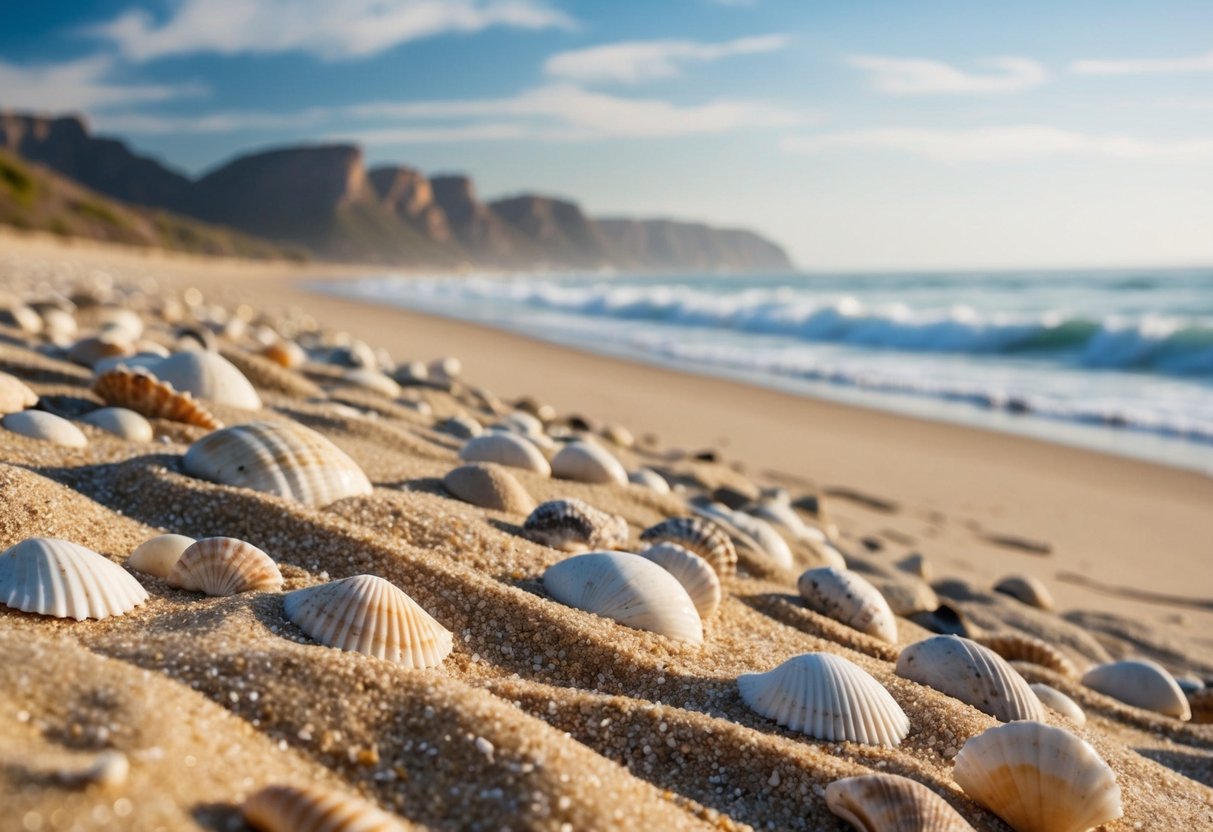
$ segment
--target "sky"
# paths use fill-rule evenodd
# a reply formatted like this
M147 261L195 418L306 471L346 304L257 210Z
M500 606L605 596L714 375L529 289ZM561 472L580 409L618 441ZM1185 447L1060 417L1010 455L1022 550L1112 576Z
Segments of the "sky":
M1097 0L917 0L260 0L41 0L5 3L0 31L0 108L85 112L92 126L193 175L253 149L308 142L356 142L364 147L369 163L405 163L430 173L464 171L487 198L527 191L570 197L593 215L665 216L752 228L783 244L799 266L811 271L1213 265L1213 1Z

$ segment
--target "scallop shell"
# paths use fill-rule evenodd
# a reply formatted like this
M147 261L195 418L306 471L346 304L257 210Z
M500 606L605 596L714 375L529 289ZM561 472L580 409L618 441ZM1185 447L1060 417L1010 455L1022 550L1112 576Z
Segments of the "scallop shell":
M1052 687L1042 683L1034 683L1029 686L1044 705L1068 718L1081 727L1086 724L1086 716L1084 711L1072 698Z
M287 369L295 369L306 363L307 355L303 348L291 341L282 340L270 344L261 352L262 356Z
M765 521L739 511L733 511L720 504L711 504L702 506L692 505L692 511L722 525L728 532L735 542L767 558L774 564L782 568L789 569L794 566L794 560L788 544L772 526Z
M139 545L131 554L126 563L131 569L160 578L167 578L184 551L195 543L195 538L177 534L163 534L152 538Z
M663 542L670 542L684 547L704 558L722 579L735 574L737 565L737 553L727 533L712 521L697 517L680 517L666 519L643 531L639 540L653 544Z
M203 350L179 352L150 366L152 373L158 378L172 385L176 390L187 392L196 397L219 404L249 410L261 410L262 404L261 399L248 379L228 360L216 352Z
M35 405L39 398L37 394L18 378L7 373L0 372L0 414L16 413Z
M1084 832L1122 816L1121 793L1113 772L1089 744L1065 730L1033 721L1022 721L994 727L968 740L955 758L953 777L967 795L999 816L1019 832Z
M443 485L446 490L459 499L476 506L516 514L530 514L537 504L521 483L504 467L488 463L475 463L452 469L443 479Z
M579 499L571 498L543 502L526 519L523 528L529 538L543 545L566 551L573 552L596 548L619 548L626 544L629 532L626 521L621 517L601 511Z
M558 478L588 483L626 485L628 481L626 469L611 453L601 446L578 441L566 445L555 454L551 461L552 475Z
M547 592L560 603L605 617L632 628L651 631L676 640L698 645L703 642L702 623L693 601L676 578L655 563L637 555L623 552L591 552L572 557L550 566L543 575L543 583Z
M188 474L206 480L267 493L315 506L322 506L347 497L371 494L372 486L361 468L347 455L322 435L298 424L253 422L213 432L194 443L184 456L184 471Z
M374 368L358 367L346 371L342 377L342 382L379 393L389 398L395 398L401 394L402 389L398 383L385 374Z
M1006 633L975 639L981 644L987 647L1009 661L1022 661L1042 666L1068 677L1078 677L1078 671L1073 662L1064 654L1056 648L1040 639L1022 633Z
M140 442L151 442L154 437L153 428L146 418L133 410L117 407L108 407L95 410L81 417L81 421L124 439Z
M885 598L873 585L856 573L831 567L806 570L798 579L798 590L810 609L889 643L897 643L897 628L895 616Z
M150 418L160 418L210 429L222 428L222 424L188 393L178 392L172 385L158 379L145 370L120 367L103 373L94 381L93 390L107 404L128 409Z
M896 671L898 675L931 687L970 705L1002 721L1033 719L1038 720L1044 717L1043 707L1024 679L997 653L971 640L952 635L939 635L915 643L903 649L897 661Z
M276 563L262 550L245 541L226 537L213 537L199 540L184 550L166 578L168 585L192 591L198 591L210 596L227 596L256 590L279 590L284 580Z
M784 727L826 741L851 741L871 745L896 746L908 735L911 726L909 719L887 690L861 668L844 658L828 653L806 653L792 658L767 673L742 675L736 680L742 699L750 709Z
M546 477L551 475L551 467L547 460L535 445L520 436L501 432L491 432L484 435L473 438L466 443L459 453L459 459L468 462L489 462L530 471Z
M284 595L284 610L287 617L316 641L333 648L361 653L396 663L408 669L420 669L439 666L453 648L452 634L434 619L404 592L388 581L373 575L358 575L292 592Z
M1187 699L1169 672L1155 662L1145 659L1135 659L1113 662L1093 667L1084 674L1081 681L1083 685L1127 704L1178 718L1184 721L1191 719L1190 707Z
M859 832L975 832L972 826L940 796L922 784L902 776L886 774L873 774L846 778L832 782L826 788L826 802L830 811L852 825Z
M242 812L245 822L261 832L405 832L408 828L395 818L360 798L312 785L303 788L279 785L263 788L243 802Z
M42 411L27 410L5 415L0 419L0 423L5 429L27 437L65 447L82 448L88 446L88 441L84 434L71 422L58 416Z
M642 486L658 494L670 494L670 486L667 480L655 471L649 468L641 468L628 473L628 482Z
M1007 576L994 585L994 591L1010 596L1027 605L1046 610L1054 610L1055 604L1050 592L1042 581L1033 576Z
M18 610L80 621L86 618L101 619L125 614L148 599L148 594L136 579L109 559L80 545L59 539L34 537L17 544L0 554L0 603Z
M676 578L691 598L702 620L710 618L719 607L722 597L720 580L714 569L700 556L677 544L665 542L651 546L640 552L639 555L658 564Z

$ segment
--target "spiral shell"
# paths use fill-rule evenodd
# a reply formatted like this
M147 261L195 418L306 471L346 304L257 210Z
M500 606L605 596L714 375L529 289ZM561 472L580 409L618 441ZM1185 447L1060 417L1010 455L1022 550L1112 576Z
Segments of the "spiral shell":
M260 832L406 832L409 827L362 799L313 785L302 787L278 785L264 788L247 799L241 808L245 821Z
M42 411L29 410L6 414L0 418L0 423L5 429L32 439L48 442L62 447L81 448L88 446L88 440L78 427L65 419L50 413Z
M103 373L94 380L93 391L107 404L131 410L150 418L160 418L210 429L222 428L222 423L188 393L176 391L172 385L158 379L145 370L120 367Z
M490 463L474 463L454 468L443 479L443 487L460 500L484 508L516 514L528 514L534 510L536 505L534 500L524 487L506 468Z
M467 462L489 462L530 471L545 477L551 475L551 467L547 460L535 445L518 435L502 432L490 432L469 440L460 451L459 458Z
M127 561L127 566L134 570L161 578L167 578L184 551L195 543L196 539L178 534L163 534L152 538L139 545L131 554Z
M81 417L81 421L124 439L140 442L150 442L154 437L153 427L144 416L132 410L116 407L107 407L95 410Z
M1024 679L995 652L971 640L951 635L939 635L917 642L903 649L896 664L897 675L931 687L970 705L1002 721L1033 719L1038 721L1044 717L1043 707Z
M284 580L276 563L262 550L245 541L226 537L213 537L199 540L185 549L166 577L166 581L169 585L192 591L199 591L209 596L227 596L256 590L279 590Z
M1044 705L1068 718L1080 727L1086 724L1086 714L1075 701L1065 694L1048 685L1041 683L1034 683L1029 686Z
M997 653L1008 661L1021 661L1042 666L1067 677L1078 677L1078 671L1073 662L1063 653L1043 640L1022 633L1006 633L975 639L981 644Z
M227 359L215 352L207 350L178 352L151 365L149 369L158 378L172 385L174 389L214 403L249 410L261 410L262 404L259 395L246 377Z
M974 832L973 827L939 795L920 783L902 776L886 774L873 774L846 778L832 782L826 788L826 803L831 812L848 822L859 832Z
M829 567L806 570L798 579L798 590L810 609L889 643L897 643L897 627L894 615L883 595L870 583L856 573Z
M1191 719L1190 706L1186 697L1170 673L1156 663L1147 659L1135 659L1108 663L1091 668L1082 678L1083 685L1127 704L1178 718L1183 721Z
M719 607L722 595L720 580L714 569L702 557L679 545L667 542L651 546L640 552L639 555L658 564L676 578L689 595L703 621L709 619Z
M77 544L59 539L34 537L21 542L0 553L0 603L18 610L80 621L86 618L101 619L125 614L148 599L148 595L139 582L117 564L97 553Z
M664 520L643 531L639 540L652 544L663 542L670 542L684 547L704 558L715 570L720 577L724 578L735 574L737 566L737 553L727 533L712 521L697 517L680 517Z
M18 378L7 373L0 372L0 414L16 413L35 405L39 398L37 394Z
M621 517L601 511L579 499L571 498L544 502L529 515L524 523L523 530L529 538L543 545L571 552L594 548L610 549L622 547L628 540L628 529L626 521Z
M551 461L552 476L563 479L598 484L626 485L628 481L627 472L623 466L611 453L601 446L584 442L574 442L566 445L555 454Z
M1009 576L1002 579L993 587L995 591L1012 597L1024 604L1045 610L1051 610L1055 608L1055 603L1049 591L1043 582L1034 576Z

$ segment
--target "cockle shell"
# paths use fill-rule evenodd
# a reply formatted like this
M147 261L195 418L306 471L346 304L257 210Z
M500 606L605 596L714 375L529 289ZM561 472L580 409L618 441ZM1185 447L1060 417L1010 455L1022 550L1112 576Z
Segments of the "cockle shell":
M1156 663L1147 659L1134 659L1114 662L1096 666L1087 671L1082 678L1083 685L1127 704L1175 717L1184 721L1191 719L1190 707L1186 697L1169 672Z
M373 575L358 575L288 593L283 600L285 615L312 638L324 645L343 650L357 652L396 663L408 669L420 669L438 666L453 649L453 635L404 592L388 581Z
M652 544L670 542L684 547L704 558L722 578L735 575L737 566L737 553L727 532L711 521L697 517L676 517L662 521L643 531L639 540Z
M270 344L261 352L262 356L287 369L295 369L303 365L307 359L307 354L299 345L291 341L281 340Z
M108 404L128 409L150 418L160 418L210 429L222 428L222 424L202 405L188 393L176 391L172 385L154 377L145 370L120 367L104 373L95 379L92 391Z
M184 472L205 480L264 492L314 506L322 506L347 497L371 494L372 487L364 472L352 459L321 434L297 424L253 422L213 432L194 443L184 457Z
M313 785L297 787L279 785L263 788L243 802L242 812L245 822L261 832L405 832L409 828L392 816L359 798Z
M682 546L673 543L663 542L649 547L638 553L643 557L656 563L675 577L688 593L702 620L706 620L712 616L720 605L722 594L719 576L705 559Z
M214 403L249 410L259 410L262 406L261 399L248 379L227 359L215 352L203 350L179 352L150 366L151 372L158 378L171 384L175 389Z
M1044 705L1070 719L1080 727L1086 724L1086 714L1077 703L1067 695L1048 685L1041 683L1034 683L1029 686Z
M139 545L131 554L126 565L134 570L161 578L166 578L185 550L195 543L195 539L182 535L169 533L156 536Z
M360 367L347 370L342 377L342 382L379 393L389 398L395 398L401 394L402 389L398 383L388 376L376 369L367 367Z
M670 486L667 480L655 471L649 468L641 468L628 473L628 481L634 484L640 485L658 494L670 494Z
M846 778L832 782L826 788L826 803L831 812L851 824L857 832L974 832L973 827L941 797L922 784L903 776L887 774L873 774Z
M765 555L773 564L782 568L789 569L794 566L794 560L788 544L772 526L765 521L739 511L733 511L720 504L713 503L706 505L692 505L692 511L716 522L726 529L735 542L761 555Z
M844 658L828 653L806 653L792 658L767 673L742 675L737 680L741 698L750 709L784 727L827 741L850 741L873 745L896 746L908 735L911 726L909 718L885 688L861 668Z
M107 407L92 411L81 417L81 421L124 439L140 442L150 442L154 437L153 428L146 418L133 410L117 407Z
M536 446L520 436L502 432L491 432L471 439L464 445L459 454L460 459L467 462L489 462L530 471L546 477L551 475L551 467L547 460Z
M873 585L856 573L831 567L806 570L798 579L798 590L810 609L889 643L897 643L896 619L885 598Z
M474 463L454 468L443 479L443 487L460 500L481 507L516 514L528 514L534 510L537 504L524 487L506 468L490 463Z
M952 635L939 635L915 643L903 649L896 664L897 675L931 687L970 705L1002 721L1042 719L1044 715L1043 707L1024 679L1003 659L993 651L971 640Z
M5 429L27 437L65 447L82 448L88 446L88 440L78 427L67 420L47 412L41 411L27 410L8 414L0 418L0 423Z
M1021 661L1039 665L1069 677L1078 677L1078 671L1073 662L1063 653L1043 640L1021 633L1005 633L989 636L981 637L976 640L1009 661Z
M18 610L62 618L72 618L78 621L86 618L101 619L125 614L148 599L148 594L136 579L108 558L77 544L59 539L34 537L17 544L0 554L0 603Z
M1113 772L1089 744L1065 730L1034 721L1019 721L992 728L968 740L956 756L953 777L966 794L1002 818L1018 832L1084 832L1122 816L1121 793Z
M198 591L210 596L227 596L256 590L279 590L284 580L277 564L262 550L245 541L226 537L213 537L199 540L184 550L165 579L169 585L192 591Z
M529 538L546 546L572 552L595 548L609 549L622 547L628 540L628 528L626 521L621 517L601 511L579 499L571 498L543 502L529 515L524 523L523 530Z
M35 405L39 398L37 394L18 378L7 373L0 372L0 414L16 413Z
M543 575L544 589L558 602L614 620L626 626L651 631L676 640L698 645L703 643L702 622L693 601L678 580L657 564L634 554L622 552L590 552L566 559L549 567Z
M552 475L558 478L588 483L603 484L626 485L628 481L626 469L611 453L601 446L579 441L567 444L555 454L551 461Z
M1042 581L1035 576L1007 576L994 585L994 591L1010 596L1027 605L1046 610L1054 610L1055 604L1050 592Z

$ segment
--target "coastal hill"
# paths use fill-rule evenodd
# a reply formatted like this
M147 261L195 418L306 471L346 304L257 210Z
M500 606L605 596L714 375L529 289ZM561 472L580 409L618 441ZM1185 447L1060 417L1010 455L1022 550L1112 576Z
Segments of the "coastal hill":
M781 247L751 232L669 220L594 219L572 201L523 193L491 202L481 200L471 179L462 175L427 176L411 167L385 166L367 170L361 149L353 145L307 145L261 151L236 158L193 180L149 157L138 155L117 139L94 136L79 116L48 117L0 111L0 149L30 160L97 193L131 205L156 208L234 230L329 259L436 267L539 268L772 271L792 268Z

